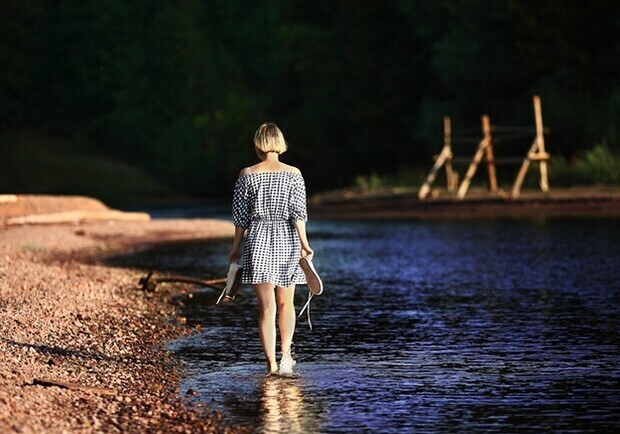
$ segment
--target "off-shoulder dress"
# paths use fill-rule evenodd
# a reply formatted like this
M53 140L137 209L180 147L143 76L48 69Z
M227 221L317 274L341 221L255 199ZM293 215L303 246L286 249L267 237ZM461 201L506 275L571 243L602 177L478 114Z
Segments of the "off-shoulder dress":
M294 225L297 220L307 221L306 191L303 176L298 172L279 171L250 173L240 176L235 185L233 197L232 215L235 226L247 229L242 264L244 268L241 283L246 284L269 283L282 287L288 287L293 284L306 284L306 279L299 265L301 254L301 244Z

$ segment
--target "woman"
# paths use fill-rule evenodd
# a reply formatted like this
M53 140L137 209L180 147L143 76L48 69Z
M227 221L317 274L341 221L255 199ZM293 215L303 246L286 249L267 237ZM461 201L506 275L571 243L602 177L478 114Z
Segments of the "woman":
M246 229L247 233L243 257L243 271L241 283L252 284L257 296L259 307L259 334L270 374L278 371L276 359L276 309L281 341L280 373L291 373L295 362L291 356L291 346L295 328L296 317L294 305L295 284L306 284L306 279L299 265L300 256L312 258L314 253L308 242L306 231L307 218L305 184L298 168L279 162L279 155L287 151L287 145L279 128L274 123L264 123L257 130L254 138L255 150L261 161L253 166L242 169L234 189L233 206L233 220L235 227L233 246L228 258L230 262L238 262L240 258L240 246Z

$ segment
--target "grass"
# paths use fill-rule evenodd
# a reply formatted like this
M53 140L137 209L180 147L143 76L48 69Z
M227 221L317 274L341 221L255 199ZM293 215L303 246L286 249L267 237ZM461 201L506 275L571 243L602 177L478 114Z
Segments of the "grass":
M4 133L0 138L0 192L7 193L58 194L84 195L96 197L108 203L118 204L173 195L171 190L157 181L142 169L134 167L126 163L109 159L83 150L85 146L75 141L55 138L28 131Z
M378 190L382 188L407 187L417 187L421 185L427 175L425 169L417 167L412 168L402 168L392 173L380 175L373 171L368 175L359 175L355 178L354 185L355 189L360 190L365 192Z

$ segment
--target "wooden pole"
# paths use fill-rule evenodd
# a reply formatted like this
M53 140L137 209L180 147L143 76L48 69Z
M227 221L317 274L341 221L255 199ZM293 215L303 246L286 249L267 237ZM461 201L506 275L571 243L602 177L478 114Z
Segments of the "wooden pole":
M451 120L449 116L445 116L443 120L444 120L444 148L447 148L448 152L448 156L445 163L446 167L447 189L449 192L453 192L455 188L456 183L455 182L453 169L452 164L451 139Z
M486 148L486 144L484 139L480 141L480 142L476 152L470 164L463 180L459 188L457 195L457 199L463 199L466 194L472 179L477 169L478 165L482 159Z
M514 198L518 198L520 194L520 190L526 174L529 168L531 162L530 155L535 152L538 147L537 139L535 139L528 152L522 164L514 183L511 195L513 199Z
M482 140L479 143L478 147L470 164L464 178L459 187L457 194L457 199L462 200L466 194L472 179L475 174L478 165L482 159L489 145L490 138L490 130L489 132L489 136L484 135ZM485 115L482 117L483 121L483 126L484 124L484 118L486 118L489 125L488 116ZM483 127L483 134L484 132L484 126Z
M423 201L427 196L430 191L430 185L434 182L437 173L448 157L451 156L449 148L444 147L435 162L431 170L420 189L418 193L418 198Z
M492 142L491 131L491 126L489 117L487 115L483 115L481 119L482 119L482 127L484 140L486 144L485 153L487 164L489 180L489 187L491 192L495 193L498 189L497 185L496 170L494 159L494 155Z
M533 98L534 106L536 129L536 137L537 149L534 151L545 155L544 130L543 122L542 118L541 101L539 96L536 94ZM546 160L542 159L539 161L540 173L540 187L543 192L548 192L549 188L548 181L548 173Z

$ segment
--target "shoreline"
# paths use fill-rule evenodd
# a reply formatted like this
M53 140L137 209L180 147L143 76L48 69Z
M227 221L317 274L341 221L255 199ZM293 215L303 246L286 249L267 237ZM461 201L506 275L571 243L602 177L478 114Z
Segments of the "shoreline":
M435 196L423 201L417 199L417 189L384 189L373 192L363 192L352 190L343 190L315 197L308 203L314 219L388 219L392 220L405 219L531 218L548 217L620 217L620 188L589 188L554 189L547 193L536 191L524 191L518 199L509 199L503 191L493 194L481 189L472 189L464 200L458 201L451 197L445 192L434 191Z
M233 237L233 225L226 220L155 220L144 222L101 222L61 225L0 227L0 380L0 432L180 432L235 432L235 427L224 427L220 413L211 413L203 404L189 405L179 394L178 385L182 371L181 364L164 348L168 342L193 332L178 316L176 308L168 301L178 293L172 286L161 285L156 294L135 289L143 271L104 265L99 261L107 256L160 243L195 240L213 240ZM78 387L73 389L44 384L46 379Z

